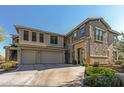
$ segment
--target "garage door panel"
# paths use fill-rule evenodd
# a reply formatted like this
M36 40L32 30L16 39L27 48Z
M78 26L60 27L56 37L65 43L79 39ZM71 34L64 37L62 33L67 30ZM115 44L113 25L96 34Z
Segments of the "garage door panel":
M23 50L22 53L22 64L35 64L36 58L36 52L34 51L29 51L31 50L27 51L29 50Z
M42 52L41 55L41 62L44 63L63 63L62 60L62 53L58 52Z
M50 63L63 63L63 53L59 52L44 51L39 51L27 50L23 50L22 53L22 62L20 63L25 64L35 64Z

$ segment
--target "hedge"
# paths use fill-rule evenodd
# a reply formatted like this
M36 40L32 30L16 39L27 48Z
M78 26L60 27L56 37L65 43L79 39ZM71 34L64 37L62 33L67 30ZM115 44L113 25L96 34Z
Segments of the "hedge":
M84 84L91 87L118 87L122 86L120 79L116 76L114 75L106 75L108 76L104 75L91 75L93 76L89 76L84 80Z
M3 63L0 65L0 67L1 69L8 70L11 68L15 67L17 64L17 62L15 61L11 61Z
M120 79L116 76L116 71L110 68L104 67L88 67L86 70L86 75L87 75L85 79L84 80L84 85L94 87L118 87L122 86Z
M86 75L88 76L97 75L95 74L100 75L98 74L103 75L115 75L116 71L110 68L104 67L88 67L86 70Z

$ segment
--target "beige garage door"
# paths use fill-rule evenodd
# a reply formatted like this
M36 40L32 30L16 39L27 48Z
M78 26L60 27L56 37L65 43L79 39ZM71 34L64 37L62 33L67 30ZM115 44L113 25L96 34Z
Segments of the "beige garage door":
M41 52L41 56L40 60L41 58L41 63L63 63L62 57L62 53L58 52Z
M36 58L36 51L27 50L23 50L22 53L22 64L35 64Z

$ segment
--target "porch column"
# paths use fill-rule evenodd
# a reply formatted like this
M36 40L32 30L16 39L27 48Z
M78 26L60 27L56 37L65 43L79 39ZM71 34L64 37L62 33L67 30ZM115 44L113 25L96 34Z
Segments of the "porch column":
M6 62L9 61L10 55L10 51L7 47L5 50L5 60Z
M74 60L76 60L78 64L78 60L77 55L78 57L77 52L77 48L74 48Z
M63 61L62 59L63 63L65 63L65 51L63 51L63 57L62 55L63 59L62 57Z
M20 47L17 51L17 61L20 65L21 63L21 51Z

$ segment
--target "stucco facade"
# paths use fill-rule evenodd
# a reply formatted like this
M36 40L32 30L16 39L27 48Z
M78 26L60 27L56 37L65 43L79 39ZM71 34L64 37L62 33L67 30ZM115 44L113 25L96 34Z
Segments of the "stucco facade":
M66 49L64 47L64 36L59 34L47 32L48 31L44 31L37 29L30 28L22 26L15 26L16 29L18 34L16 38L17 40L18 38L18 42L14 42L13 40L13 44L10 46L5 46L6 52L6 61L11 60L16 60L21 64L35 64L46 63L44 62L49 63L64 63L65 61L65 51ZM50 37L52 36L57 36L57 44L51 44L50 41ZM28 31L29 37L28 35L29 39L30 40L24 40L24 31ZM32 41L32 32L35 32L36 34L36 41ZM39 34L43 34L43 42L40 42L39 38ZM16 59L10 57L14 57L14 53L13 52L15 49L16 51L15 55L18 55L14 58Z
M14 52L16 53L15 57L20 64L25 64L25 63L29 64L50 63L72 63L73 60L76 60L78 65L79 64L85 59L89 64L95 64L93 63L98 62L101 64L112 64L116 61L118 60L117 51L114 47L115 39L120 34L117 32L112 30L110 26L107 24L103 18L88 18L73 29L66 35L63 35L55 33L45 31L37 29L25 27L23 26L15 26L16 29L18 34L15 38L19 41L13 44L15 45L11 46L5 46L6 52L6 60L10 60L11 55L12 57L11 52L14 50L18 50ZM51 38L50 37L52 36L56 36L57 38L57 44L51 44L50 42ZM25 30L29 32L29 40L27 41L24 40L24 32ZM98 30L101 31L100 35L101 41L96 39L96 29L100 29ZM36 42L32 41L32 32L36 32ZM40 42L39 38L39 34L42 33L44 37L44 42ZM74 35L75 33L76 35L76 36ZM32 59L29 58L32 57Z

